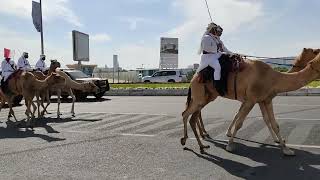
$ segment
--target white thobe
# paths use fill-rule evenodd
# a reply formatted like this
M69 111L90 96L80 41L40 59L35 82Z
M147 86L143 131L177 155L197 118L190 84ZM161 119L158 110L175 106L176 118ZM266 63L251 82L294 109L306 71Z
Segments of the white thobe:
M201 54L201 58L199 68L197 69L197 73L204 69L208 66L214 68L214 80L220 80L221 76L221 67L219 61L219 59L222 53L226 53L231 54L232 52L228 50L218 36L215 36L211 34L208 34L204 35L201 41L200 53L201 52L205 51L209 54Z
M11 74L15 71L16 66L13 60L9 60L9 62L5 60L3 60L1 64L2 74L2 76L4 79L5 82Z
M45 64L44 60L40 59L39 59L35 66L36 69L42 71L43 72L47 70L46 64Z
M25 58L26 57L21 56L18 61L17 65L18 69L25 70L30 70L31 68L29 61Z

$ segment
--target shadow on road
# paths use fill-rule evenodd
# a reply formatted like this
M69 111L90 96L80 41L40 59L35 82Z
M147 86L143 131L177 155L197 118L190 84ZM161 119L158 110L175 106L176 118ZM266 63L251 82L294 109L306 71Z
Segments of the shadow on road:
M52 137L44 134L37 134L26 125L26 121L22 120L17 123L11 121L7 121L6 123L7 127L1 127L0 125L0 139L13 138L21 138L36 137L40 138L49 142L66 140L63 138L64 139ZM44 128L47 132L48 133L52 134L53 133L58 133L60 132L56 130L49 124L52 123L63 123L75 121L80 121L91 122L100 121L103 119L79 119L65 118L61 119L55 118L43 118L39 119L34 120L34 128Z
M40 138L47 141L48 142L62 141L66 139L62 138L59 138L53 137L43 134L38 134L34 132L36 131L31 130L28 128L22 129L24 125L25 128L26 126L24 121L21 121L19 125L16 125L14 122L10 121L9 121L5 124L7 124L7 127L0 127L0 139L19 138L24 138L35 137ZM45 127L45 128L52 132L58 133L60 133L56 131L51 127L49 126Z
M97 99L95 98L85 98L87 99L80 100L76 100L77 103L81 103L96 102L100 102L109 101L112 99L104 98ZM61 103L72 103L72 98L61 98ZM57 103L57 98L51 98L50 101L51 99L51 103Z
M290 157L283 156L279 148L274 146L267 146L253 147L238 143L236 143L236 149L233 154L250 159L262 165L253 167L234 160L216 156L208 153L200 154L190 149L185 148L185 150L193 153L197 156L223 168L228 172L234 176L246 179L280 179L303 180L301 179L315 180L320 178L320 170L318 169L320 164L320 155L309 152L304 150L294 149L296 153L296 156ZM223 141L208 139L207 141L213 144L217 147L224 149L226 148L227 143Z

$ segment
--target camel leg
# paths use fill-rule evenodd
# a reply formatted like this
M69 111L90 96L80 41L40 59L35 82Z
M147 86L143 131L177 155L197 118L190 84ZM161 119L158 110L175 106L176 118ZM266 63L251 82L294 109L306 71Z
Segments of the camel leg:
M202 143L197 132L196 128L196 124L198 120L198 116L200 111L195 111L197 112L193 113L189 121L191 127L193 131L197 141L200 148L200 152L203 153L204 153L204 149L207 148L211 147L210 146L204 145Z
M249 101L245 102L244 102L236 116L237 117L238 117L235 122L235 125L234 130L229 140L228 144L226 148L226 150L230 152L234 151L235 147L233 143L234 142L234 138L238 130L241 128L246 117L252 109L254 107L254 103Z
M198 117L197 126L198 126L201 137L204 138L209 136L207 132L204 127L202 116L201 113L202 115L201 110L198 115Z
M57 118L60 119L60 114L61 116L60 111L60 106L61 100L60 99L61 93L61 89L58 89L57 92L58 101L57 99L58 106L57 113Z
M15 97L10 97L12 98L9 98L8 104L9 108L8 121L10 121L10 116L11 114L14 118L16 123L17 122L18 122L16 118L15 114L12 107L13 105L12 101L13 103L13 98Z
M75 94L74 96L73 92L71 88L67 91L70 91L68 93L72 98L72 102L71 113L73 117L75 117L74 106L74 104L76 100Z
M40 100L40 96L37 92L36 99L37 103L38 117L39 118L41 118L42 117L40 111L40 107L41 103Z
M200 106L195 104L194 101L191 101L189 105L186 110L182 113L183 118L184 130L184 136L185 137L181 138L181 144L184 146L188 137L187 132L187 127L188 117L192 114L196 112L201 110Z
M231 137L232 135L231 130L232 132L232 128L236 122L239 117L240 111L243 109L244 103L242 103L238 111L233 120L230 124L226 133L227 138L228 137Z
M45 105L43 112L42 110L42 112L43 116L45 113L49 114L48 110L47 112L47 107L51 104L49 92L49 91L50 90L46 91L45 97L43 97L43 99L42 106L44 103L44 99L48 100L47 101L46 107Z
M26 108L27 108L25 113L27 116L27 126L31 125L30 124L30 117L31 111L30 106L31 108L31 103L29 99L27 98L25 98L25 102Z
M295 155L295 152L289 148L285 145L285 141L282 138L280 134L280 130L279 126L276 121L274 115L273 107L272 102L273 101L269 101L265 103L266 107L266 109L268 113L270 120L271 125L275 133L279 140L280 145L282 149L282 152L286 155L290 156Z
M259 103L259 105L263 118L263 119L265 122L272 137L275 142L279 142L279 141L273 130L271 126L270 120L268 116L268 113L266 107L264 103Z

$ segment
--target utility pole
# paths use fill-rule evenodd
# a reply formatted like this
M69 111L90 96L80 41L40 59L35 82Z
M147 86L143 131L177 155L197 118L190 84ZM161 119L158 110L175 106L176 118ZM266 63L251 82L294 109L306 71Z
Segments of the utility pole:
M43 28L42 13L42 0L40 0L40 6L41 20L41 54L44 55L44 50L43 35Z

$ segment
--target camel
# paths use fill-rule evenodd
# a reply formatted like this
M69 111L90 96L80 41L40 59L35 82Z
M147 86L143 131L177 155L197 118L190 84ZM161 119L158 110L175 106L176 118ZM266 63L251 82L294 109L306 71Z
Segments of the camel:
M320 49L318 49L304 48L301 54L295 58L292 68L288 71L288 73L297 72L303 69L316 55L316 54L320 53ZM200 135L203 139L206 137L210 137L206 130L205 130L202 118L201 112L199 112L199 118L197 122L197 126L199 130ZM279 141L272 130L270 130L270 132L274 140L274 142L279 143ZM226 136L230 136L232 127L230 125L226 134L228 135Z
M56 91L58 96L58 113L59 113L58 117L60 117L60 103L61 103L60 99L61 89L65 87L65 84L58 86L54 86L49 89L45 89L41 91L39 95L40 97L37 96L37 99L41 98L40 104L36 104L38 105L38 117L43 117L44 115L44 113L48 113L46 109L51 104L50 97L50 91ZM51 60L51 63L48 71L48 75L46 75L43 73L39 71L34 71L33 74L38 78L36 79L42 80L52 73L55 72L56 68L61 67L60 63L59 62L55 60ZM41 114L40 112L40 106L41 105L43 110ZM44 101L47 100L47 103L45 107L44 105Z
M229 127L235 126L232 134L229 128L227 134L230 138L226 150L232 152L235 148L233 143L235 135L242 125L246 117L256 103L258 103L262 112L263 118L267 125L271 133L274 132L276 137L279 141L282 152L286 155L294 155L294 151L287 147L279 132L279 126L275 120L272 103L272 100L276 95L278 93L296 90L302 87L319 76L320 71L320 54L312 49L309 53L305 48L303 52L304 52L311 56L316 56L303 70L295 73L281 73L274 70L264 62L251 60L245 60L245 69L238 73L236 81L237 81L238 86L236 90L234 90L233 82L235 77L235 73L230 73L228 80L228 87L229 91L226 93L225 98L237 100L243 103ZM210 148L207 146L203 145L197 133L196 128L197 119L202 108L210 102L215 100L219 95L216 91L211 82L203 83L198 82L198 74L196 74L191 81L190 85L191 91L188 100L186 110L182 113L184 126L184 136L181 140L181 144L185 145L187 137L187 123L188 117L192 114L191 118L189 122L197 140L201 153L203 153L205 148ZM235 99L235 91L239 97Z
M60 107L61 99L60 101L61 92L63 91L68 93L72 98L72 102L71 113L73 117L75 117L74 106L74 104L76 99L73 93L72 89L80 90L83 91L87 92L98 91L98 87L93 83L89 82L90 83L84 82L86 83L79 83L73 80L64 72L56 68L60 67L60 63L57 61L52 61L50 66L49 73L54 72L58 74L66 79L66 84L62 86L55 86L50 89L50 91L54 91L57 93L58 101L57 118L60 118ZM41 105L43 108L43 112L42 110L41 115L38 109L38 116L42 117L47 110L46 110L50 103L49 91L46 91L41 93L41 97L42 101L41 100ZM41 79L45 78L45 75L41 73L37 73L37 78ZM44 99L47 99L48 104L44 107L43 102L44 104Z
M1 92L2 96L3 94L3 99L4 99L8 102L9 108L9 114L11 114L14 118L17 123L17 120L14 113L14 112L12 108L12 101L15 95L23 95L27 109L26 112L28 125L34 117L34 114L36 110L36 107L33 101L34 97L42 90L48 88L52 85L59 84L65 84L65 79L62 77L54 73L49 76L44 80L38 80L32 73L24 71L17 71L13 76L12 78L8 79L9 80L8 85L9 92L5 94L5 93ZM33 111L31 111L31 104L33 107ZM31 112L31 116L30 118L30 114Z

